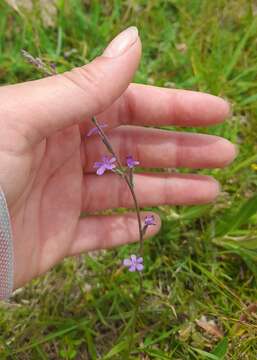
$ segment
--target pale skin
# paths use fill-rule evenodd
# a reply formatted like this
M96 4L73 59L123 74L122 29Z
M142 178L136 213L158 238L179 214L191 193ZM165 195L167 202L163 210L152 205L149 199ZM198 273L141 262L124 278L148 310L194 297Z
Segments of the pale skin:
M129 211L126 215L101 216L95 215L79 218L82 211L92 212L119 207L133 208L133 202L126 186L118 176L112 173L97 176L93 167L94 161L100 161L102 156L108 154L97 135L87 138L86 133L92 128L91 117L95 115L100 123L109 124L105 130L119 157L124 160L127 154L140 161L141 168L217 168L227 166L234 158L236 153L234 145L222 138L200 134L179 133L143 127L168 125L191 126L206 126L222 122L229 116L230 109L227 102L215 96L196 92L166 89L130 83L140 61L141 44L138 36L131 46L119 56L112 57L108 52L87 65L63 74L21 84L2 87L0 91L0 183L6 197L11 218L14 242L15 270L14 274L15 288L22 286L35 277L45 272L66 257L96 249L109 248L138 240L138 226L135 214ZM143 171L135 177L135 190L141 207L164 204L200 204L212 202L219 194L219 185L213 178L201 175L151 174ZM151 236L160 230L160 218L155 214L157 225L148 228L147 236Z

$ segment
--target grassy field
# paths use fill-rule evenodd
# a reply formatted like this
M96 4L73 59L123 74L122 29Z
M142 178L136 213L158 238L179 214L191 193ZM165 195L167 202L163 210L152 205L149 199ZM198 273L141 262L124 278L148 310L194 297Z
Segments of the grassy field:
M88 62L102 51L108 41L121 30L130 25L138 26L143 44L143 58L135 80L143 83L205 91L228 98L233 106L233 116L224 124L200 131L223 136L238 144L239 152L238 159L227 169L201 172L214 175L222 184L222 193L216 203L208 206L182 207L161 207L157 209L163 221L161 234L145 242L145 259L147 270L144 275L144 295L134 333L135 346L129 358L145 360L192 359L225 359L244 360L257 358L257 113L257 6L255 0L115 0L103 1L61 0L51 8L52 1L42 1L43 11L35 0L33 10L15 7L16 3L30 4L28 0L13 1L10 7L3 0L0 4L0 84L14 83L40 77L21 57L20 50L25 49L34 55L55 63L60 72ZM15 293L9 304L0 304L0 359L126 359L131 321L138 290L138 278L125 272L117 272L117 262L137 245L131 245L111 251L66 260L44 276Z

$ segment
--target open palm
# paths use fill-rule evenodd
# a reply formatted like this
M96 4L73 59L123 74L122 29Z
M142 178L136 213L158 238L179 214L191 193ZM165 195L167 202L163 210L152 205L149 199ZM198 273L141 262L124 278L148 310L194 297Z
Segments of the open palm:
M138 230L136 217L133 213L106 216L92 215L81 218L80 214L85 211L89 213L110 208L124 207L131 208L133 204L130 194L122 180L113 173L97 176L93 168L94 162L101 160L102 156L108 154L97 134L87 137L88 131L92 128L91 117L96 114L99 122L107 124L106 132L122 162L128 154L140 162L141 168L173 168L177 167L200 168L224 167L236 156L234 146L226 140L212 136L167 131L144 127L144 125L156 126L167 125L194 126L205 126L223 121L230 111L227 103L220 98L195 92L170 90L141 85L129 84L140 59L140 38L123 55L113 58L102 56L86 66L58 76L2 88L0 92L2 128L0 136L0 183L6 195L11 217L14 241L15 269L15 287L21 286L34 277L46 271L65 257L94 249L105 248L138 240ZM218 183L210 177L195 175L180 175L176 173L149 173L145 171L135 176L135 190L141 206L164 204L189 204L206 203L215 199L219 191ZM150 229L148 235L152 235L160 229L160 219L156 214L157 226Z

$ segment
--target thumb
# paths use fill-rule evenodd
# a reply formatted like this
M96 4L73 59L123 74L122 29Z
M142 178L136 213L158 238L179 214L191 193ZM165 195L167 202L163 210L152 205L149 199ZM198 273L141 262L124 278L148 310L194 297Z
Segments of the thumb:
M27 140L29 140L29 146L37 143L53 132L84 121L85 119L102 112L106 108L120 96L128 86L131 81L140 61L141 49L141 43L139 38L137 28L131 27L122 32L110 43L101 56L86 65L61 74L42 79L5 87L0 89L0 102L5 105L2 114L6 120L17 126Z

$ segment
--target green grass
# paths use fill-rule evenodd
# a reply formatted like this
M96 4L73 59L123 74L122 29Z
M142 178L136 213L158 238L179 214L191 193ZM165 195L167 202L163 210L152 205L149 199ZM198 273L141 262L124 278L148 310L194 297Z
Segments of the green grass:
M247 314L247 306L257 300L257 173L250 165L257 162L257 45L257 8L255 2L250 0L182 0L100 1L60 0L53 28L44 26L37 3L32 13L21 9L20 14L2 1L0 5L0 84L14 83L40 77L21 57L20 49L24 48L34 55L56 63L59 72L86 63L100 53L110 38L129 25L138 25L143 43L143 58L136 78L137 82L205 91L228 98L233 105L233 117L224 124L200 131L224 136L239 145L239 156L232 166L223 170L203 171L214 176L221 182L223 191L217 202L209 206L187 207L162 207L158 209L163 221L161 233L155 238L145 242L146 266L143 301L138 317L134 336L135 344L131 359L225 359L257 359L257 313ZM136 276L117 272L117 263L129 251L127 246L95 256L84 255L76 259L67 259L47 274L16 293L9 304L0 304L0 359L124 359L128 343L128 329L138 291L138 280ZM215 321L223 334L218 339L195 323L203 316ZM179 44L185 44L186 51L181 51ZM64 55L74 49L69 56Z

